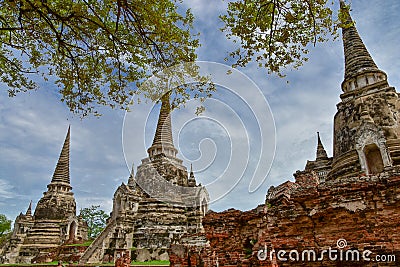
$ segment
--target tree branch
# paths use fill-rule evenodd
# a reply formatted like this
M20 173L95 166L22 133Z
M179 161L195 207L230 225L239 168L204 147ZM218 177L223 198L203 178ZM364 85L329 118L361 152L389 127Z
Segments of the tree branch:
M316 22L314 14L312 10L312 8L311 4L309 0L306 0L306 2L308 6L309 10L313 23L313 29L314 41L313 40L314 47L317 41L316 26Z

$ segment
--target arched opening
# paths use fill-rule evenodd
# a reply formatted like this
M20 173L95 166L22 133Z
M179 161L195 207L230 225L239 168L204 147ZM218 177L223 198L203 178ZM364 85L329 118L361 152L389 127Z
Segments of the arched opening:
M205 216L208 208L207 205L207 201L205 198L202 200L201 207L201 211L203 216Z
M76 229L77 231L77 225L75 221L74 221L70 224L69 229L69 237L68 239L72 241L73 240L75 239Z
M368 174L376 174L380 173L384 170L384 166L381 153L379 148L378 148L376 144L372 144L365 146L364 151L365 156L367 165Z
M113 211L113 215L115 218L121 213L122 209L122 200L120 195L118 194L116 198L115 199Z

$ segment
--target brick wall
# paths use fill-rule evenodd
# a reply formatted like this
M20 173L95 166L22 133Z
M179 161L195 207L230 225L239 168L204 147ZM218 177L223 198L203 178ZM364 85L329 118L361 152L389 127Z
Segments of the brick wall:
M201 245L194 245L189 242L172 246L169 253L171 266L360 266L400 266L400 175L384 173L379 176L363 176L317 184L311 173L296 173L296 186L290 185L290 193L279 195L253 210L244 212L232 209L219 213L209 212L203 220L204 232L195 237L201 237L208 241ZM396 257L397 262L377 262L377 255L385 258ZM298 250L299 260L293 261L288 257L291 250ZM308 260L308 250L316 251L316 261ZM262 261L264 254L258 251L267 248L267 259ZM354 261L356 254L352 255L357 249L361 261ZM278 259L277 254L280 250L286 254L280 255L285 261ZM362 253L366 253L366 258L372 261L363 261ZM296 258L296 252L289 255ZM338 260L331 260L336 254ZM186 240L196 238L189 236ZM329 248L332 252L329 259ZM302 262L302 252L305 258ZM274 248L275 253L270 254ZM272 254L273 260L269 260Z

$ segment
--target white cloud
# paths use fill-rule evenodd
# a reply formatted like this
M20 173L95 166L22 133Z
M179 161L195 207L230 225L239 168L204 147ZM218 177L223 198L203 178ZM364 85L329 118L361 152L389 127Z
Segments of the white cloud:
M101 204L104 209L110 210L113 194L118 185L127 181L129 171L125 163L121 138L123 112L112 110L103 110L104 115L101 119L87 118L82 120L70 114L65 106L57 98L54 87L46 83L46 88L37 92L19 95L13 99L7 98L5 90L0 91L0 166L1 173L0 188L0 212L13 216L26 209L31 199L36 203L50 181L69 124L71 124L71 180L78 207ZM287 78L281 79L267 75L265 70L251 64L241 70L259 86L269 102L275 119L277 134L277 151L271 171L261 189L254 194L249 194L247 190L249 180L245 179L227 196L214 204L211 208L218 210L229 208L251 209L264 201L267 188L293 178L292 174L298 169L303 169L307 159L314 159L316 147L316 131L320 131L322 139L328 154L332 155L333 118L341 91L340 84L343 78L343 56L341 40L311 48L310 61L297 71L289 72ZM396 0L378 1L368 1L352 1L353 9L352 16L357 22L357 27L361 36L379 67L387 73L391 84L400 87L400 51L398 47L400 40L400 21L398 17L400 3ZM209 0L185 1L185 5L192 7L197 20L195 24L196 30L201 31L202 46L199 50L199 59L221 62L233 44L218 30L222 25L217 17L225 9L227 2L213 1L211 9ZM133 125L126 134L132 140L144 135L145 141L140 138L138 145L129 146L133 156L128 158L128 166L133 162L137 166L146 155L147 146L151 143L155 120L148 121L148 125ZM209 172L196 174L199 180L217 177L221 170L209 168ZM217 105L213 111L221 113L221 121L230 121L230 115ZM134 114L139 117L148 116L141 104L134 107ZM230 132L232 138L243 140L243 131L235 129ZM219 184L213 189L217 193L224 192L223 184ZM194 143L196 147L187 147L181 142L181 151L197 148L198 143ZM201 128L197 130L213 131L213 128ZM180 128L178 119L174 123L175 127ZM249 118L242 116L243 122ZM212 149L211 145L202 149ZM189 167L189 160L184 164ZM261 99L254 99L256 103Z
M14 196L13 191L14 187L6 180L2 179L0 179L0 199L7 198L12 198Z

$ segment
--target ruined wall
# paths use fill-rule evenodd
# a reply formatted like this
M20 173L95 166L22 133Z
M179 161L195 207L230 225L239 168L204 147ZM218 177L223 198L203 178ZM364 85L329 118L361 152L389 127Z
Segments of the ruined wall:
M203 219L203 225L206 232L196 235L187 236L184 240L189 245L172 245L169 253L171 266L215 266L217 261L220 266L231 265L236 265L237 263L248 262L248 258L252 255L252 249L257 239L262 216L257 211L257 209L245 212L232 209L219 213L210 211ZM199 244L195 242L198 239L207 241Z
M400 174L383 173L379 176L369 176L349 178L316 185L313 174L298 173L295 186L291 185L287 192L278 195L256 209L244 212L231 210L220 213L208 213L202 222L206 233L202 235L208 241L201 246L190 244L173 246L170 250L171 266L399 266L400 258L400 192ZM291 260L289 256L296 259L297 255L292 250L299 252L299 260ZM385 257L388 262L377 262L379 254L381 260ZM316 251L315 262L312 253L308 250ZM279 255L282 260L277 255L280 250L287 253ZM359 261L356 260L356 249L359 254ZM331 257L327 254L331 249ZM309 178L310 183L305 182ZM304 260L301 259L304 252ZM333 261L335 254L337 259Z

